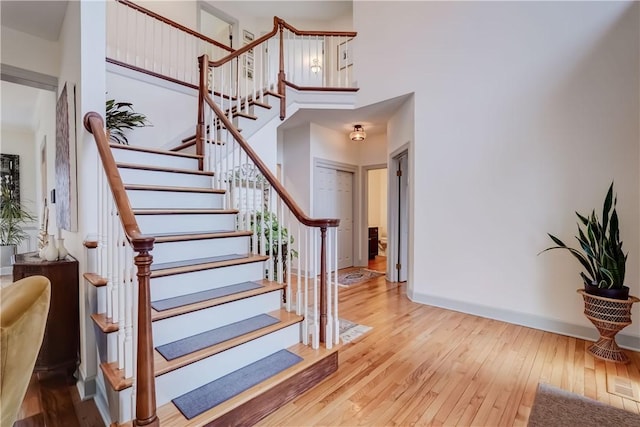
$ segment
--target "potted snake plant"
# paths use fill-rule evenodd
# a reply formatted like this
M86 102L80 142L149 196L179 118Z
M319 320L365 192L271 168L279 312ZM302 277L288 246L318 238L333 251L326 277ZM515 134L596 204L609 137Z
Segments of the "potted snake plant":
M0 243L2 262L3 267L11 264L11 257L15 254L17 246L24 240L28 238L27 233L23 230L23 225L28 222L33 221L37 218L28 211L27 211L14 194L8 182L4 180L0 183Z
M547 234L556 245L546 249L539 253L555 249L561 249L569 251L579 262L585 271L579 272L584 284L585 291L592 295L615 299L626 300L629 295L629 288L624 284L627 255L622 248L623 243L620 239L619 221L616 209L617 196L613 194L613 182L609 188L603 204L602 218L598 217L594 209L590 215L582 215L576 211L578 219L578 235L576 236L580 249L576 249L568 246L561 240L552 234Z

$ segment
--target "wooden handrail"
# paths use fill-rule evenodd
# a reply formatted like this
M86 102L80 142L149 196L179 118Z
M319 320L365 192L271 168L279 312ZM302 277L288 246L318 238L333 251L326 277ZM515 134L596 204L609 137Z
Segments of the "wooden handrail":
M298 35L317 36L328 36L351 37L355 37L357 32L320 31L305 31L299 30L287 23L282 19L274 16L274 26L272 30L248 44L236 50L235 50L225 57L215 61L209 61L209 66L214 67L218 67L247 52L276 35L280 29L286 28ZM120 1L127 1L125 0L117 0Z
M167 18L132 2L128 0L115 0L118 2L140 12L145 14L193 36L216 46L229 52L233 52L234 49L219 42L203 35L178 23Z
M277 179L231 122L225 115L221 108L215 102L204 89L203 94L204 100L213 110L225 128L229 131L240 146L283 200L289 209L302 224L313 227L337 227L339 224L339 219L316 219L308 217L292 198L281 183ZM205 60L206 56L202 56L200 61ZM202 67L201 70L206 71L206 67Z
M150 292L150 268L153 258L150 252L154 247L155 238L151 236L145 236L140 231L106 137L104 129L104 120L97 112L89 112L84 117L83 122L86 130L93 135L111 192L126 236L133 248L138 253L134 260L137 268L138 284L138 320L137 343L137 369L136 416L134 420L134 426L144 426L159 427L159 422L156 412L155 385L153 350L153 341L151 325Z

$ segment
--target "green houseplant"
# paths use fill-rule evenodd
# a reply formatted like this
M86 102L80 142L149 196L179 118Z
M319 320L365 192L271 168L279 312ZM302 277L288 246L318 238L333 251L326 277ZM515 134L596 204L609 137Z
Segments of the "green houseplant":
M555 249L564 249L568 251L577 259L584 269L580 274L585 286L585 291L593 295L625 300L628 298L629 288L624 285L626 260L628 255L623 252L620 237L618 216L616 210L617 197L613 192L613 182L609 188L603 204L602 219L598 218L594 209L588 217L575 212L579 220L577 240L581 250L569 247L554 235L548 234L556 246L545 249L541 253Z
M16 248L20 243L28 237L27 233L23 230L23 224L30 221L34 221L35 217L28 211L24 207L17 198L13 196L10 186L4 179L0 184L0 245L2 248L2 265L9 265L11 256L15 254Z
M282 260L284 280L286 280L288 260L298 257L298 252L293 249L289 249L289 245L294 243L294 238L289 233L287 228L281 226L275 214L268 212L257 212L256 217L256 233L258 237L258 247L260 248L262 244L262 239L264 239L265 249L266 255L272 255L272 267L275 273L274 277L279 280L277 264L279 260Z
M124 102L117 102L113 99L106 101L106 127L108 131L109 139L119 144L128 145L128 140L125 134L124 130L130 130L137 127L143 127L151 125L144 114L136 113L133 108L132 103Z

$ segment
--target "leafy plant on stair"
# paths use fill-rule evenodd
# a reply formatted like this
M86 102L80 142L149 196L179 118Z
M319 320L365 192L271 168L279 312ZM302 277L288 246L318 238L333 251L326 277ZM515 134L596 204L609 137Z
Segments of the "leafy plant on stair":
M126 102L117 102L113 99L106 101L106 126L110 140L122 145L129 145L128 140L125 134L125 130L130 130L137 127L141 127L152 126L145 115L140 113L136 113L133 108L132 103Z
M285 227L281 226L276 215L268 211L257 212L255 216L256 226L256 232L258 236L258 248L262 247L262 240L264 237L265 251L265 255L271 255L272 260L270 267L274 269L274 276L276 281L280 280L278 262L282 260L282 280L285 281L287 276L287 265L288 261L298 257L298 252L293 249L289 249L289 245L293 245L294 241L294 237L289 234L289 230ZM267 270L267 277L269 274L269 270ZM254 224L252 220L252 229Z

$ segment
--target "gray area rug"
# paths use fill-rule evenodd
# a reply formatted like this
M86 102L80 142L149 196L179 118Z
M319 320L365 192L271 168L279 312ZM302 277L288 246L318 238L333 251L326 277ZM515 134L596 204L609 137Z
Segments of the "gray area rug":
M266 314L263 314L230 324L173 342L158 346L157 349L166 360L171 360L223 342L257 330L277 323L279 320Z
M599 427L605 426L628 427L640 427L640 415L616 408L594 400L556 388L547 384L539 384L527 426L536 427L562 426Z
M228 286L180 296L161 300L153 301L151 304L152 308L158 311L163 311L216 298L222 297L246 291L261 288L260 284L253 282L244 282Z
M372 270L362 268L358 268L343 272L339 272L338 277L338 284L341 286L346 287L361 283L380 276L384 275L384 273L379 272Z
M304 359L286 350L281 350L275 353L194 390L172 400L186 418L190 419L210 409L298 363Z

